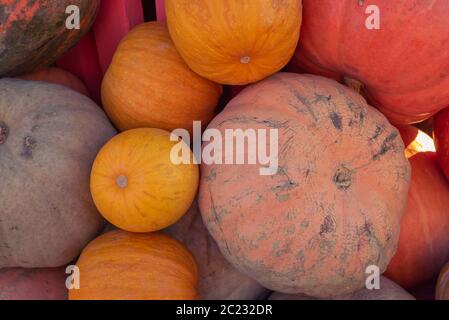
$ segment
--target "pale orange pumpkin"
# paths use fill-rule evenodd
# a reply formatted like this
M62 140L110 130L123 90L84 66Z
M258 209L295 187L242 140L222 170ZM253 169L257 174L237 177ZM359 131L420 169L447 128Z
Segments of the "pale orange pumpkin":
M105 234L92 241L83 251L77 263L80 273L80 290L73 289L69 291L69 300L116 300L120 299L145 300L185 300L198 298L199 275L195 260L189 251L181 243L162 233L139 234L117 230Z
M178 53L171 40L166 25L156 22L149 22L136 27L121 41L102 83L102 100L105 110L115 125L122 131L140 127L152 127L170 130L181 128L191 130L193 120L200 121L205 125L212 119L222 91L221 86L203 78L191 71Z
M199 181L199 170L197 164L174 164L171 160L171 149L179 142L170 140L170 134L162 129L140 128L124 132L110 140L100 151L93 165L91 176L91 190L94 201L98 209L109 222L122 229L134 232L149 232L162 229L176 222L190 207L196 194ZM184 142L180 142L190 151Z
M191 69L204 77L223 84L241 85L258 81L282 69L289 61L293 55L298 42L302 17L302 0L218 0L214 1L194 0L166 0L166 7L167 18L170 34L178 50Z

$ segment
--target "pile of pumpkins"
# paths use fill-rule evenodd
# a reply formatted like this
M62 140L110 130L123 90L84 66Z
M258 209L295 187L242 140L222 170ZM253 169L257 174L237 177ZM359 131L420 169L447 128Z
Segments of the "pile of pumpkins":
M449 299L449 253L449 108L449 3L445 0L392 2L388 0L369 1L380 9L380 29L365 26L371 12L364 1L340 0L165 0L167 22L146 22L133 28L120 42L101 84L101 107L88 97L92 94L77 77L51 65L85 34L94 21L101 2L96 0L26 1L15 0L4 3L0 20L0 278L0 299L289 299L414 299L415 289L429 284L437 299ZM198 163L190 144L170 133L179 128L192 135L194 120L224 136L227 129L276 129L278 133L278 169L273 175L261 175L257 164ZM68 30L65 26L67 5L77 5L81 12L81 29ZM365 288L368 268L375 265L381 272L379 291ZM172 162L172 150L181 144L192 161L179 164ZM67 266L77 266L79 284L65 272ZM246 86L242 91L229 99L230 86Z

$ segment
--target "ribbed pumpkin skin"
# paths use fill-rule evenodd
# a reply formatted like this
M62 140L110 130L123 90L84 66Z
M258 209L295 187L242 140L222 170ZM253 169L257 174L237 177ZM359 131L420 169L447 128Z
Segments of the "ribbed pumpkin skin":
M0 6L0 76L17 76L51 64L60 56L71 47L88 31L96 16L101 0L2 0ZM66 12L66 8L70 5L77 5L80 10L80 30L74 29L70 30L66 28L66 20L69 16Z
M282 69L292 57L299 38L301 22L301 0L222 0L214 1L192 0L165 0L168 25L171 36L178 50L191 69L205 77L219 83L237 85L246 84L258 81Z
M299 49L293 64L308 72L334 77L340 79L345 76L361 81L364 85L371 104L379 108L393 122L403 124L425 120L441 109L449 105L449 29L447 18L449 14L449 2L445 0L425 1L395 1L385 0L363 1L343 0L339 1L329 0L304 0L303 23ZM377 5L380 10L380 30L369 30L364 26L369 14L365 13L368 5Z
M125 230L135 232L148 232L160 230L174 223L186 213L192 203L197 192L199 181L199 169L197 164L184 164L176 165L171 162L170 153L177 142L170 141L170 134L162 129L141 128L127 131L120 134L109 141L99 152L93 166L91 176L91 191L95 204L104 217L114 225Z
M96 209L89 192L89 180L91 167L98 151L116 132L102 110L90 99L74 91L62 86L47 83L14 79L1 79L0 85L0 169L2 182L0 188L0 268L11 267L41 268L62 266L76 258L84 246L104 228L104 221Z
M436 291L436 300L449 300L449 263L447 263L441 271L440 276L439 275Z
M86 87L81 80L72 74L62 69L54 67L49 67L30 73L24 75L19 77L20 79L32 81L41 81L63 85L89 97L89 93Z
M67 275L64 268L34 269L12 268L13 269L6 268L8 269L0 269L0 300L66 300L67 298L68 291L65 285Z
M435 152L420 152L409 159L412 169L412 180L409 195L407 209L401 221L401 232L397 250L390 263L385 274L389 278L405 288L412 288L436 276L442 267L449 259L449 183L439 167Z
M199 76L189 69L173 45L165 25L157 22L151 22L137 26L120 43L102 83L102 99L105 110L116 126L121 130L126 130L141 127L153 127L171 131L178 128L192 130L192 121L197 120L207 125L212 118L220 96L223 90L221 86Z
M381 276L380 281L380 289L368 290L370 289L365 288L351 294L344 295L338 296L333 298L333 300L416 300L413 296L398 285L384 276ZM285 294L274 292L269 298L269 300L319 300L319 299L302 294Z
M139 234L122 231L112 231L101 236L90 243L83 251L77 263L80 270L80 290L69 290L69 300L189 300L198 298L198 285L199 279L196 263L192 255L181 243L162 233Z
M280 73L246 89L230 102L223 112L212 121L208 128L217 128L224 135L224 129L279 129L279 170L274 176L259 176L259 165L202 165L199 200L203 220L225 256L237 268L255 279L267 288L286 293L302 292L312 296L334 296L353 292L364 287L366 266L376 265L383 271L394 253L399 235L400 219L405 208L410 176L410 167L403 153L404 147L399 134L378 111L368 105L360 95L332 80L310 75L284 74Z
M447 178L449 179L449 108L446 108L437 114L434 118L434 139L438 158L440 165L444 172Z

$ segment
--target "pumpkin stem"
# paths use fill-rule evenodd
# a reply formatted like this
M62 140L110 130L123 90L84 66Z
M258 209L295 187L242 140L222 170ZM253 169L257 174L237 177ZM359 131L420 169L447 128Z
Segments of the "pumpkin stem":
M9 134L9 129L4 122L0 122L0 145L6 142L7 139Z
M243 56L242 58L241 56L240 62L243 64L249 64L251 61L251 57L249 56Z
M347 168L343 165L341 165L336 171L334 175L333 180L339 190L346 190L351 186L352 182L352 174L351 170Z
M123 175L119 175L118 177L117 175L116 182L117 186L122 189L126 188L128 185L128 180L127 176Z

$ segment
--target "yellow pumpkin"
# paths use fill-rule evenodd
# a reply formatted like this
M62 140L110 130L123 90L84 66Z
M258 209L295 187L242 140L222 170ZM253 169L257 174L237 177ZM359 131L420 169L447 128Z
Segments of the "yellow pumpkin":
M149 232L162 229L176 222L186 213L192 203L197 191L199 179L199 170L197 164L175 164L170 157L173 147L180 142L170 140L170 133L161 129L145 128L128 130L116 136L112 139L101 149L94 162L91 174L91 191L95 204L103 216L112 224L122 229L133 232Z
M212 1L196 0L165 0L168 25L171 37L181 55L193 71L209 79L222 84L241 85L258 81L282 69L289 61L293 55L298 42L302 17L302 0L216 0Z

